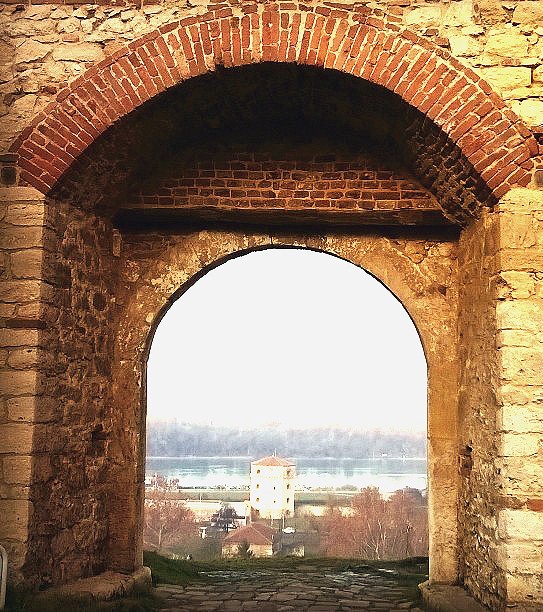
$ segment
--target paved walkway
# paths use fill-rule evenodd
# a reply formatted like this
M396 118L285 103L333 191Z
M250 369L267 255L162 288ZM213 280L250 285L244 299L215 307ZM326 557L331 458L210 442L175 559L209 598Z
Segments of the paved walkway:
M208 573L209 583L197 583L186 586L162 585L157 588L157 593L165 599L166 603L164 610L182 612L208 611L235 612L288 612L292 611L323 612L356 611L422 612L413 599L413 589L398 584L393 575L379 573L327 572L306 570L289 573L266 570L255 570L239 572L227 571Z

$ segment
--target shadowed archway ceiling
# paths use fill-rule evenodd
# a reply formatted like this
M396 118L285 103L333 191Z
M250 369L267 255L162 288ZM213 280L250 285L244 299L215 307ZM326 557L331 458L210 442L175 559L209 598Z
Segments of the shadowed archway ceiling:
M483 206L491 206L494 202L489 190L457 147L433 123L388 90L363 80L330 70L291 64L262 63L239 68L221 69L187 81L151 100L116 123L85 151L55 188L53 196L64 199L84 208L94 208L108 215L136 199L136 194L157 185L188 158L202 157L208 159L225 157L232 147L255 151L263 146L280 160L293 151L299 157L304 155L304 149L320 148L323 153L356 154L363 152L394 168L404 168L415 177L434 195L448 220L464 224Z

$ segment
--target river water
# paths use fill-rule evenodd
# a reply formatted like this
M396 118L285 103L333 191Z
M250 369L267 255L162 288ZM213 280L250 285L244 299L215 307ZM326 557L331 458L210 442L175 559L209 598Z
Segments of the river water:
M355 487L376 486L383 492L391 492L404 487L411 487L423 490L427 487L426 459L416 458L398 458L381 457L368 459L302 458L294 458L297 472L297 488L318 489L316 488L331 489L345 487ZM147 457L146 466L146 478L157 472L167 477L178 478L182 487L209 488L223 487L230 488L241 488L249 485L250 462L256 458L242 457Z

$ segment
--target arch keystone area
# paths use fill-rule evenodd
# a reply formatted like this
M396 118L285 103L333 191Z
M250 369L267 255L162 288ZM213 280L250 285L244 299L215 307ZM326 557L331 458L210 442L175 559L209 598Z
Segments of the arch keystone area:
M233 67L262 62L293 62L333 69L371 81L396 93L406 102L428 116L457 145L498 199L513 186L526 186L530 183L534 157L538 154L538 145L532 134L485 81L442 49L395 24L393 16L383 17L380 11L370 12L273 3L247 6L236 16L233 8L225 8L167 24L119 49L74 80L22 133L10 150L19 154L22 181L47 194L79 155L111 125L155 96L187 79L213 70L217 66Z

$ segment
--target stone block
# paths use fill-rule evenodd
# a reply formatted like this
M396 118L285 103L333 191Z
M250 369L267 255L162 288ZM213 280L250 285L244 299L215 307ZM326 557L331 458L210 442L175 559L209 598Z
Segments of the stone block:
M500 214L499 221L500 239L501 243L506 245L510 248L525 248L534 246L537 242L536 233L536 222L530 215L517 212L516 214Z
M532 385L539 385L543 383L543 371L540 364L543 363L543 348L510 347L504 346L499 349L499 354L501 358L501 375L504 380L509 381L513 381L522 380L525 384Z
M27 39L22 42L16 49L14 59L16 64L23 63L33 62L44 59L48 53L50 53L51 49L50 45L44 44L35 40Z
M502 272L500 276L507 284L511 293L511 297L518 299L524 299L534 295L535 291L535 281L533 275L526 272L509 271L507 272Z
M3 221L15 226L41 226L44 224L45 216L45 206L43 202L37 203L25 203L9 204Z
M442 24L447 27L471 26L475 23L474 18L473 4L472 0L458 0L458 1L443 5L446 7L442 19Z
M543 22L543 4L538 0L525 0L516 4L513 14L512 21L513 24L520 24L524 26L540 27Z
M0 282L0 301L9 303L28 302L40 300L42 285L41 281L35 280L19 280L17 281L6 281Z
M527 67L518 67L500 66L498 67L481 68L480 73L493 87L499 90L504 90L513 89L519 87L528 87L531 83L531 69Z
M8 329L4 328L0 330L0 347L4 347L39 346L41 341L39 330L29 329Z
M9 370L4 371L0 371L0 388L5 397L15 396L32 395L38 392L38 376L36 372L32 370L17 371Z
M520 498L525 497L543 497L543 462L536 458L527 461L525 457L504 457L496 460L496 464L500 469L500 488L503 494L510 495Z
M52 56L55 61L65 61L96 62L104 58L104 52L102 46L98 44L86 42L81 42L79 43L58 44L54 47Z
M42 246L43 234L43 228L38 226L26 226L22 227L14 226L4 226L0 232L0 249L17 249L30 248L34 247L39 248Z
M42 277L42 263L44 255L44 251L41 249L25 249L25 250L12 253L10 257L10 266L13 276L17 278L29 278L38 279Z
M517 248L513 249L506 248L502 248L499 253L496 263L500 270L508 271L510 270L527 271L536 273L543 269L543 251L541 254L538 249L521 249Z
M32 503L25 500L12 500L0 499L0 539L13 539L24 543L28 538L28 524L33 512Z
M501 437L498 444L498 454L501 456L521 456L528 457L536 455L542 448L542 442L539 434L527 433L518 433L504 433Z
M502 509L498 515L498 534L500 538L532 542L532 541L543 542L543 513L526 510Z
M417 29L422 28L426 28L439 25L441 21L441 7L438 5L424 5L426 6L421 6L408 11L405 15L404 20L407 26L413 26Z
M14 369L28 369L37 365L39 358L38 349L34 347L30 348L15 349L9 352L9 354L7 362L10 367Z
M517 212L530 213L543 211L543 192L540 190L535 190L524 188L516 188L510 190L502 199L499 204L498 211L508 213Z
M543 571L543 544L513 542L515 543L503 543L498 546L496 560L499 567L508 572L513 573L519 572L524 573L532 573L536 574Z
M29 454L32 452L33 433L33 426L26 423L5 423L0 425L0 453L6 453Z
M3 463L3 468L4 482L8 484L15 484L28 485L31 481L32 476L33 460L32 456L5 456Z
M505 584L507 596L509 602L521 602L525 604L518 608L524 612L538 612L542 609L537 602L543 601L543 578L541 574L537 575L529 574L515 574L505 573Z
M504 57L513 57L517 58L526 56L528 53L529 42L527 37L519 32L510 30L490 30L487 34L488 38L484 50L486 54Z
M522 381L516 381L515 383L503 385L501 387L501 401L503 405L509 404L514 405L535 405L533 406L543 405L543 386L526 386L522 385Z
M478 39L471 36L461 34L463 35L448 35L452 55L456 57L472 57L477 56L481 53L482 47L482 43Z
M543 100L536 98L529 98L521 101L514 101L512 105L513 109L526 124L530 126L534 126L538 127L543 125Z
M496 322L498 329L505 330L511 329L534 332L536 333L543 329L543 304L541 300L531 299L525 299L521 300L506 300L499 302L496 307Z
M17 422L29 422L44 423L53 421L57 419L58 401L54 398L41 395L37 397L29 396L15 397L7 399L6 402L9 420Z
M520 433L530 433L543 434L543 406L538 404L521 406L508 404L499 409L497 417L497 425L500 430L504 431Z

